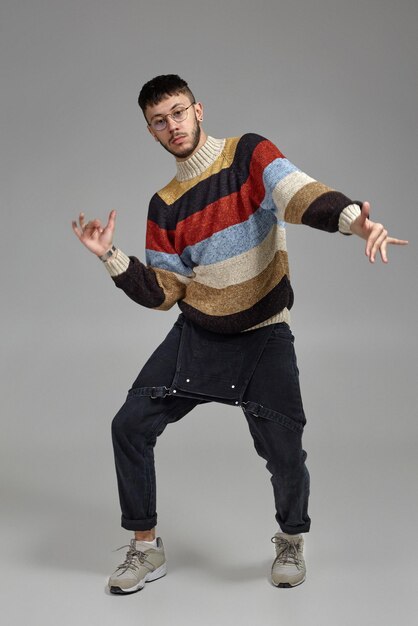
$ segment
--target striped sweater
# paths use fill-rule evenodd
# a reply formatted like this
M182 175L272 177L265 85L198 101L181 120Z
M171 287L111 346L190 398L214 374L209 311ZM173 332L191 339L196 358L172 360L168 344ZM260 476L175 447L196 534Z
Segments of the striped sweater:
M246 134L241 137L220 140L209 137L204 145L186 161L177 162L177 175L170 183L152 197L149 208L146 241L146 265L118 250L106 264L115 284L137 303L147 307L163 310L169 309L176 303L187 318L208 330L220 333L235 333L281 321L289 321L289 311L293 303L285 235L285 223L304 224L326 231L349 234L351 221L360 214L360 207L344 195L313 179L287 160L274 144L257 134Z

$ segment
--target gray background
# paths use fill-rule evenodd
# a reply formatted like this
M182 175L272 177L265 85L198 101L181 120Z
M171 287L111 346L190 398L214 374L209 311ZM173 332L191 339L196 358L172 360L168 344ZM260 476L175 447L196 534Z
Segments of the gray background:
M225 624L389 624L412 621L417 575L416 421L417 353L416 237L417 55L418 4L413 0L246 1L2 0L0 18L1 97L2 295L1 581L2 615L8 624ZM81 211L105 219L111 207L119 210L115 244L143 258L146 213L149 197L172 177L175 163L148 135L136 102L140 86L155 75L174 72L184 76L205 106L205 130L217 138L254 131L269 137L301 169L352 197L371 201L374 220L383 222L394 236L410 238L409 248L389 250L390 264L369 265L362 241L295 226L288 228L288 243L296 301L292 316L308 425L304 435L312 481L312 531L307 538L308 580L296 590L276 590L267 581L274 548L269 541L276 528L269 475L254 450L240 410L209 404L167 429L157 447L160 530L169 556L169 575L129 598L113 597L105 593L105 580L125 552L111 553L130 537L120 526L109 426L139 368L176 319L178 309L165 313L141 309L115 289L100 263L75 239L69 223Z

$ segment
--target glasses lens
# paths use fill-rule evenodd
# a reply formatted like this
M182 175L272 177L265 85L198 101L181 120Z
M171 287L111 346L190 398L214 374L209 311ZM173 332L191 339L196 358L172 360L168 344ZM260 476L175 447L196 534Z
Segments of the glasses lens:
M166 122L165 118L160 118L158 119L154 119L151 123L152 128L157 131L159 131L164 130L164 129L166 126Z
M176 109L172 114L172 118L177 122L180 122L185 120L187 115L187 109L185 108L178 108L180 109Z
M153 119L150 125L153 129L157 131L161 131L165 129L167 125L167 117L171 117L175 122L180 122L184 121L187 117L189 108L194 104L194 102L187 107L181 107L164 117Z

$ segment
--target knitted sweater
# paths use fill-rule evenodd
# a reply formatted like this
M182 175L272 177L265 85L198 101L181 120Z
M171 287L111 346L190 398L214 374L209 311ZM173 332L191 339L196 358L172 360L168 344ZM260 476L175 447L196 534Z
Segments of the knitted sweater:
M146 265L118 250L105 264L117 286L136 302L147 307L163 310L170 309L176 302L186 317L208 330L220 333L235 333L281 321L289 321L289 311L293 303L293 292L290 282L284 223L303 224L326 231L349 234L351 221L360 214L360 207L344 195L317 181L298 169L268 140L256 134L246 134L240 137L219 140L209 137L204 145L186 161L177 162L177 175L170 183L152 197L149 208L146 239Z

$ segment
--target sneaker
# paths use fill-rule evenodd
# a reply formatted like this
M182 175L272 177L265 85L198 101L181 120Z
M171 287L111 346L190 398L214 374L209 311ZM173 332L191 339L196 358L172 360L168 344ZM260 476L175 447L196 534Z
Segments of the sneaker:
M273 563L271 573L271 579L273 584L278 587L285 588L293 587L303 583L306 577L306 567L303 553L304 539L302 535L291 535L281 532L277 532L271 540L276 545L276 557Z
M123 546L120 549L127 547L128 551L124 563L120 564L109 578L108 585L111 593L118 594L130 594L138 591L144 587L146 583L157 579L165 575L167 570L163 544L161 538L157 537L157 548L150 547L145 543L138 542L133 538L128 546Z

